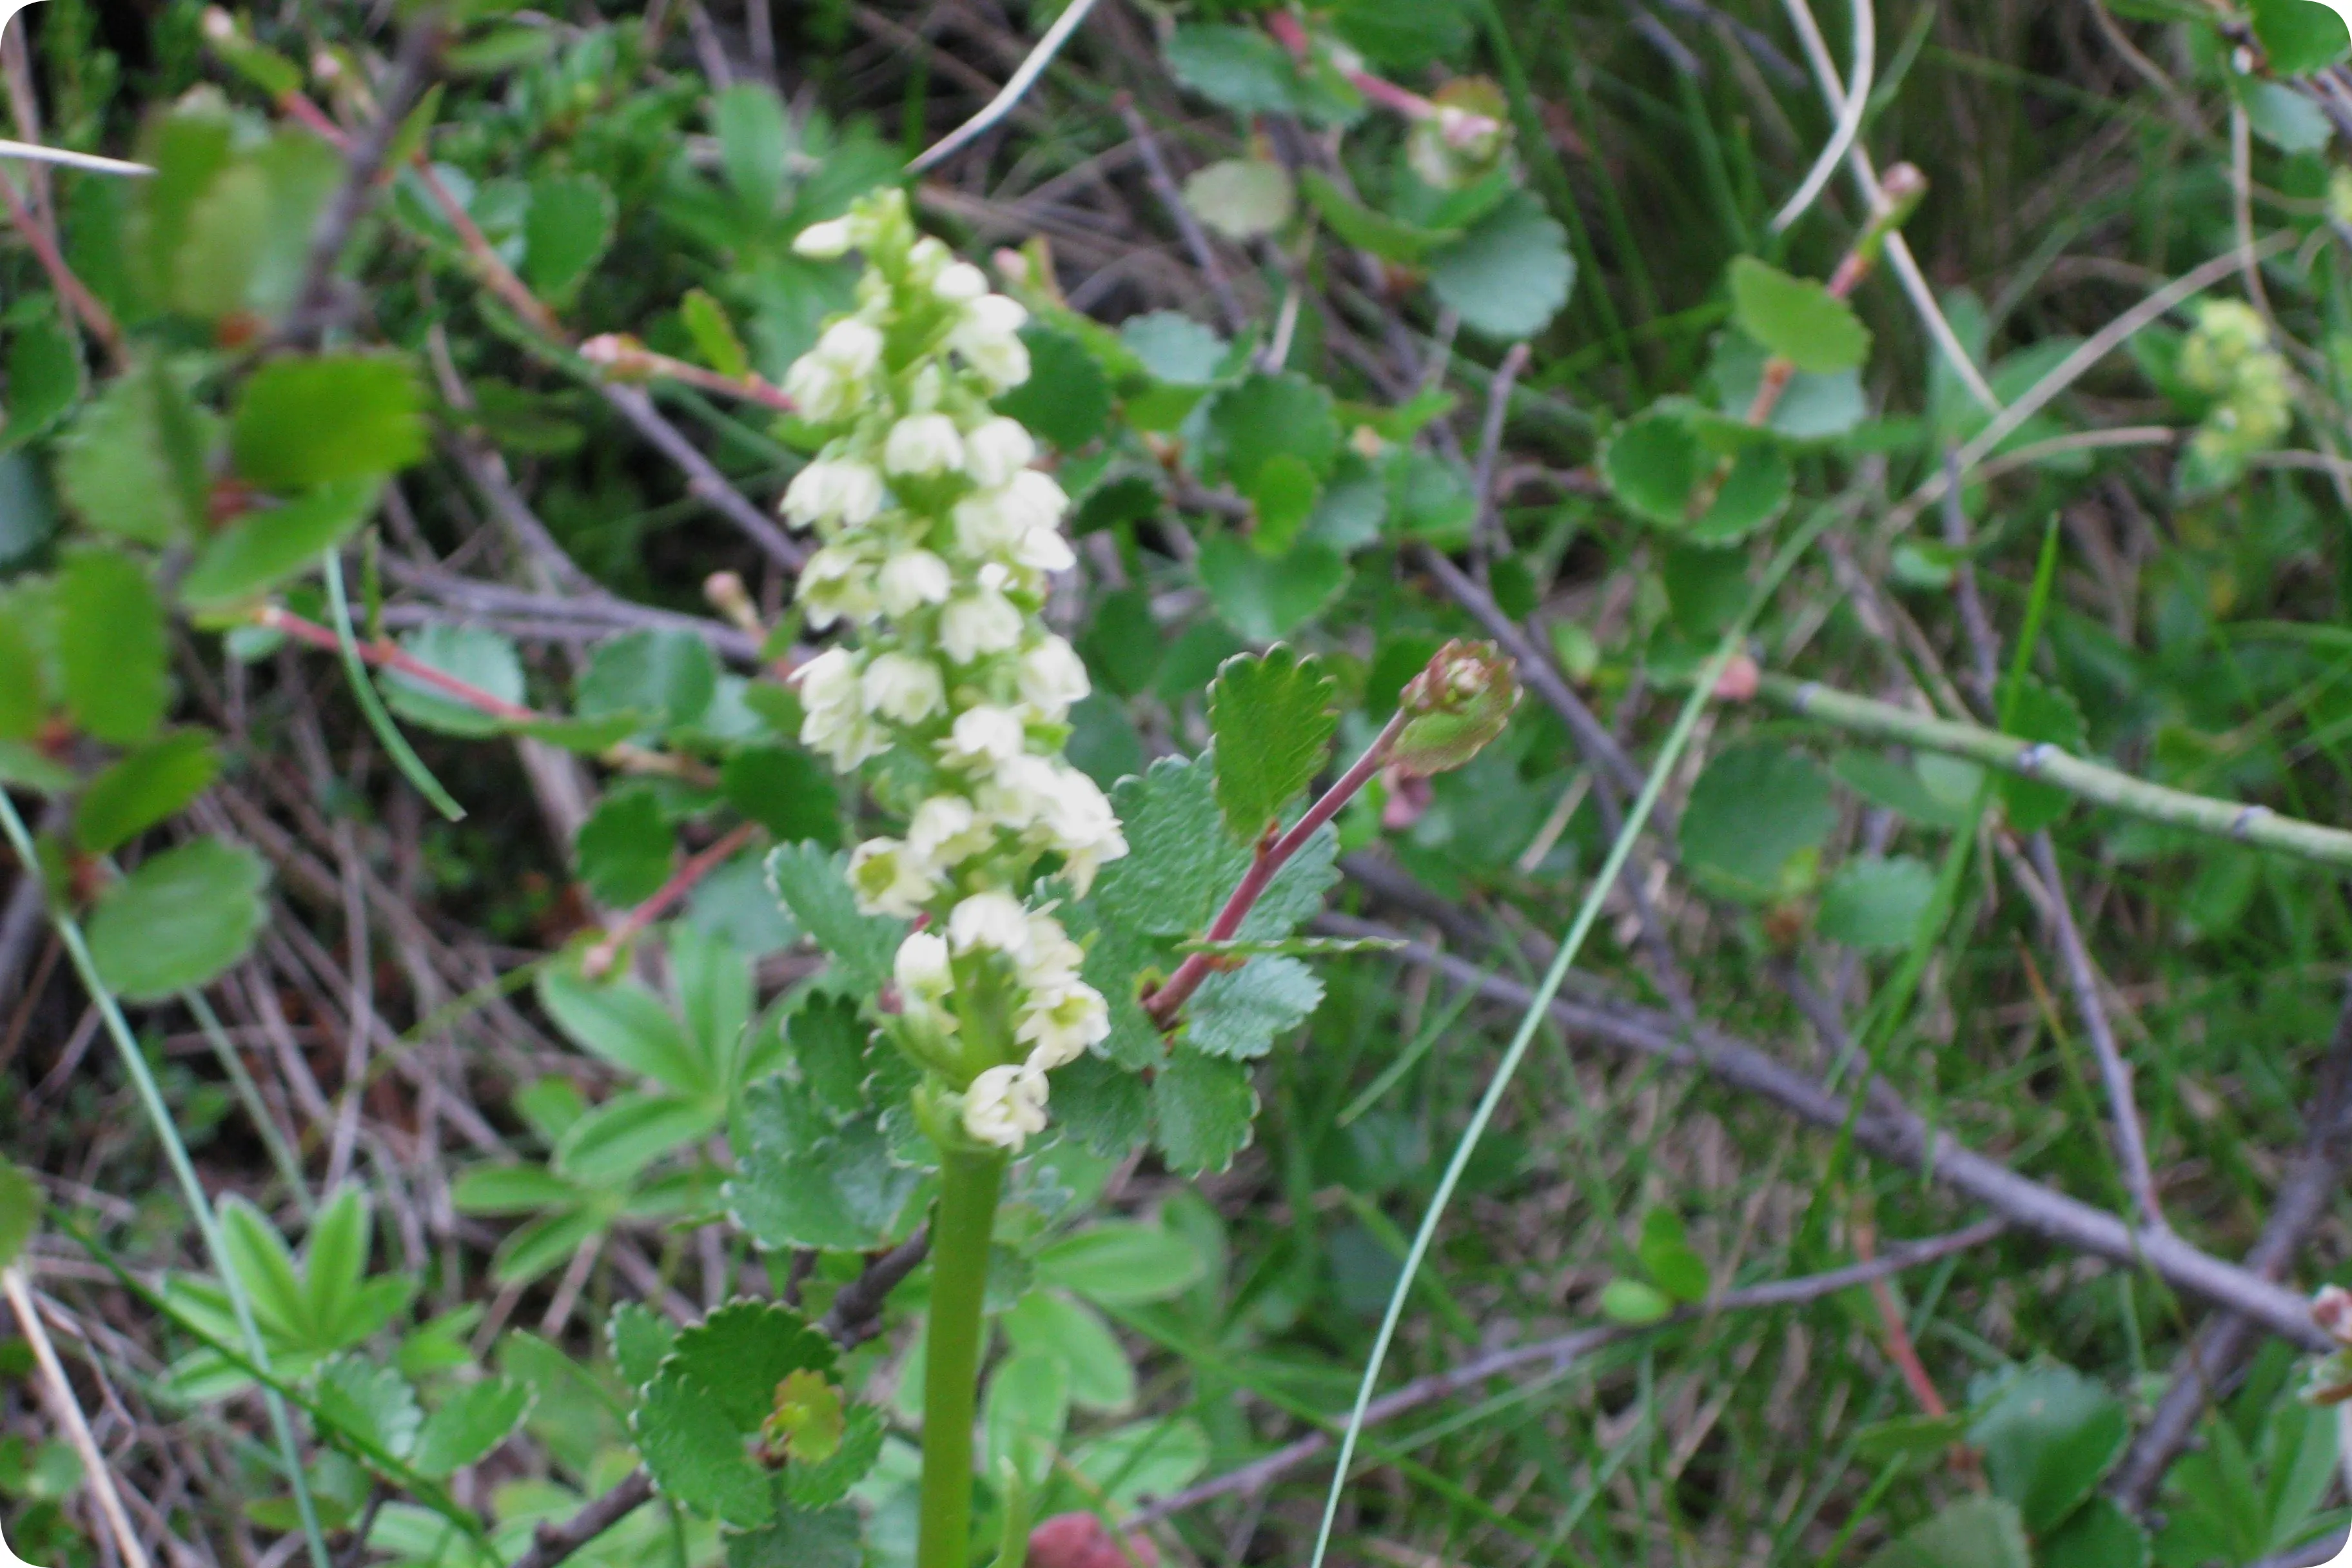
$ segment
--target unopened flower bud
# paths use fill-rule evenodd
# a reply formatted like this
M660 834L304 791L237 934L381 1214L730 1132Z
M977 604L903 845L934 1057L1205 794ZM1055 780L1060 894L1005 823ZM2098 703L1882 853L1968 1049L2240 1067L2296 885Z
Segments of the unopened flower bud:
M757 608L740 576L734 572L722 570L710 574L704 583L705 599L739 628L756 636L764 636L766 629L761 621Z
M850 226L846 220L837 218L814 224L801 231L793 241L793 248L798 255L812 259L835 259L847 253L853 244Z
M1400 708L1408 717L1390 754L1389 764L1399 775L1426 775L1462 767L1501 733L1521 696L1514 662L1491 643L1456 640L1447 642L1401 693Z

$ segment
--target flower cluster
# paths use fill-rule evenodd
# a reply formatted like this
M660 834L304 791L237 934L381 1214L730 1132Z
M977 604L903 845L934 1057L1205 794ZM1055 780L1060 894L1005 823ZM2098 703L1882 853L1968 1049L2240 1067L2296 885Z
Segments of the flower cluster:
M903 835L862 842L850 858L850 882L862 910L922 922L905 941L896 964L899 1038L961 1096L963 1131L984 1144L1012 1149L1045 1125L1046 1074L1076 1059L1108 1033L1104 998L1077 977L1083 954L1049 909L1026 908L1021 895L1050 856L1068 887L1083 895L1100 866L1127 853L1118 823L1100 788L1062 758L1070 710L1090 689L1081 660L1041 619L1048 576L1074 563L1060 524L1068 503L1021 424L994 413L989 399L1028 377L1023 309L935 238L917 236L900 195L891 191L798 237L800 253L824 258L861 250L867 263L854 313L832 321L783 382L799 416L826 437L820 452L786 489L783 515L821 541L800 576L796 600L810 628L856 634L807 662L798 675L803 741L845 772L868 766L877 797L906 816Z
M2285 437L2294 419L2287 361L2272 344L2267 323L2252 307L2238 300L2216 300L2200 303L2197 324L2182 342L2179 371L2187 384L2216 399L2191 441L2191 451L2219 471L2232 472L2249 457L2273 447Z

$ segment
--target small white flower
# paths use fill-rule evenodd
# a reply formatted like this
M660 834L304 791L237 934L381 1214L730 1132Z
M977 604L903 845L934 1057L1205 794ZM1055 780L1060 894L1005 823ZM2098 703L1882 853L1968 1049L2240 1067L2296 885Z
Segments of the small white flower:
M922 907L940 889L931 869L905 845L897 840L883 838L862 842L851 854L847 878L860 910L867 913L911 919L922 912Z
M855 708L857 700L859 676L854 658L842 647L830 647L814 657L797 669L794 678L804 711L811 712Z
M983 489L993 489L1010 483L1015 475L1027 468L1036 455L1034 443L1028 432L1017 420L999 416L983 422L965 437L967 472Z
M979 299L989 291L987 279L980 268L967 262L957 261L940 269L931 284L932 293L940 300L961 304Z
M851 226L847 220L836 218L817 223L803 229L793 240L793 248L797 254L811 259L835 259L847 253L853 243Z
M932 236L922 236L909 247L908 269L910 278L919 285L935 285L937 280L956 260L953 253L944 242Z
M1028 915L1029 936L1027 955L1018 970L1024 986L1034 994L1055 990L1074 982L1086 954L1052 913L1039 910Z
M998 392L1026 382L1031 371L1029 353L1017 334L1028 313L1017 302L1003 295L986 294L965 306L963 318L947 337L948 346Z
M953 987L950 947L946 940L932 931L919 931L909 933L902 942L894 960L893 975L897 987L905 998L940 996Z
M1048 1085L1045 1075L1024 1067L1000 1066L984 1070L975 1078L964 1095L963 1124L967 1132L980 1142L1009 1150L1019 1150L1028 1136L1042 1131L1047 1124Z
M979 784L976 794L981 811L991 818L1018 832L1038 827L1051 809L1050 797L1058 786L1054 765L1047 758L1024 753L1002 759Z
M1023 653L1019 661L1018 684L1023 701L1054 722L1065 718L1071 707L1089 694L1091 685L1083 663L1069 644L1059 637L1049 636Z
M958 715L940 749L944 760L953 767L995 769L1022 755L1027 740L1022 716L1009 708L981 704Z
M1013 560L1021 566L1036 572L1055 573L1069 570L1075 563L1075 556L1068 542L1056 528L1036 528L1024 534L1012 552Z
M1034 994L1024 1008L1015 1032L1016 1041L1032 1047L1026 1065L1041 1074L1079 1060L1090 1047L1108 1037L1109 1026L1107 1005L1098 992L1082 982L1072 982L1053 990Z
M879 365L885 342L880 331L868 322L852 317L836 321L823 331L814 352L845 378L861 381Z
M885 443L884 465L891 474L922 475L951 471L961 467L965 458L962 440L952 419L944 414L919 414L898 420L891 428Z
M1003 891L992 890L970 895L958 903L949 917L948 937L952 949L961 954L977 949L996 951L1018 961L1027 953L1030 934L1026 911L1017 899Z
M1064 874L1076 893L1086 895L1099 867L1129 852L1115 812L1095 782L1071 767L1056 764L1052 786L1046 791L1040 820L1065 859Z
M941 645L958 665L969 665L983 655L1005 651L1018 645L1024 626L1020 611L1000 593L985 590L952 598L941 614L940 635Z
M952 511L959 545L971 554L986 556L1016 556L1031 535L1040 531L1056 533L1068 503L1066 495L1053 477L1025 467L1013 473L1002 486L976 492L958 502Z
M903 724L917 724L946 707L944 683L937 666L928 659L902 652L884 652L866 666L860 684L866 705L875 712Z
M842 619L862 626L880 615L880 605L874 587L872 567L854 549L831 544L812 554L803 565L795 588L795 599L806 610L811 626L822 630Z
M928 550L917 549L894 553L882 568L877 581L877 595L885 613L894 617L905 617L924 605L944 604L952 592L952 576L949 566L940 556Z
M803 354L788 368L782 388L803 419L819 424L830 423L848 411L856 388L842 377L833 366L814 354Z
M787 520L801 529L831 522L848 527L863 526L879 513L885 494L882 478L870 465L852 459L825 459L809 463L791 482L782 500L782 511Z
M957 865L988 849L992 840L992 825L980 817L970 802L959 795L940 795L926 799L917 809L909 822L906 841L925 859L944 867Z

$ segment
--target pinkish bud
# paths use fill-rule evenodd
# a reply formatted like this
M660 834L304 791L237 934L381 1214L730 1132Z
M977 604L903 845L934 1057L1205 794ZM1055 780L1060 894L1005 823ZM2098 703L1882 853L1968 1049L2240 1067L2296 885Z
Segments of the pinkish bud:
M1383 829L1393 832L1410 829L1424 816L1433 802L1433 789L1425 775L1402 773L1392 767L1383 771L1382 781L1386 795L1381 819Z
M1390 766L1396 776L1426 775L1463 767L1502 731L1521 696L1514 662L1492 643L1456 639L1444 645L1400 695L1400 708L1408 717L1390 754Z
M1713 695L1717 700L1733 702L1745 702L1755 698L1760 685L1760 670L1756 661L1746 653L1735 654L1726 664L1714 688Z
M1158 1553L1149 1539L1139 1534L1114 1538L1098 1517L1090 1513L1067 1513L1051 1517L1032 1530L1027 1554L1030 1568L1157 1568Z
M2310 1310L2315 1324L2325 1333L2340 1344L2352 1348L2352 1292L2339 1286L2330 1285L2321 1289L2314 1298Z

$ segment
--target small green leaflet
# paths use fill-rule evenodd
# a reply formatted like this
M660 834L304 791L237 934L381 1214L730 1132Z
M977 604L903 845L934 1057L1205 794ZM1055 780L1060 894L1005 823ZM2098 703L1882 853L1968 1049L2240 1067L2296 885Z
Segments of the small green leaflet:
M1803 373L1826 374L1855 368L1868 354L1872 336L1849 305L1819 282L1799 279L1754 258L1742 257L1733 261L1729 274L1735 321L1742 330L1772 354L1789 361Z
M193 727L168 731L143 747L119 759L93 779L74 805L73 836L80 847L90 854L106 854L180 811L209 786L218 769L218 759L211 731Z
M156 1001L211 981L244 955L263 921L267 867L254 852L205 837L153 857L102 892L88 925L92 957L108 986L128 1001Z
M417 460L425 451L421 387L406 361L380 353L269 360L245 383L232 423L229 444L240 476L267 489L284 490L389 474Z
M1286 646L1277 646L1261 656L1237 656L1222 666L1208 692L1210 724L1215 742L1215 791L1228 829L1240 843L1252 846L1273 826L1281 808L1309 784L1319 770L1339 719L1332 704L1336 685L1312 658L1302 658Z

